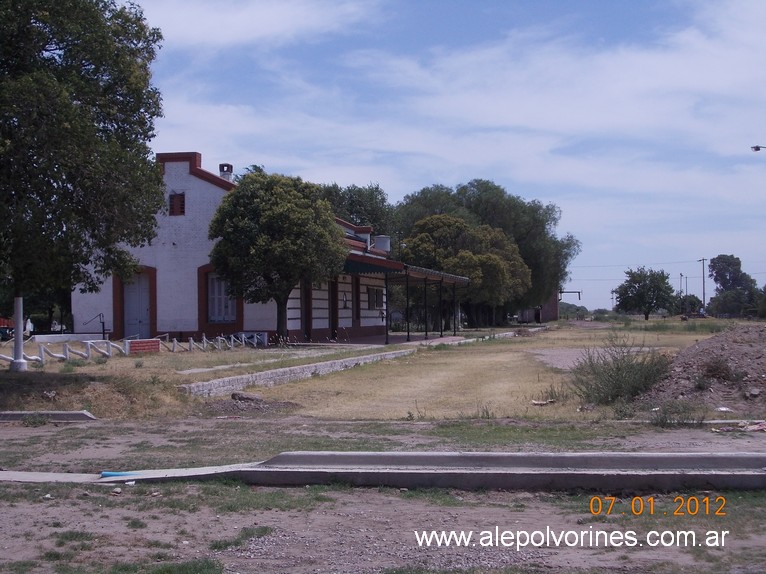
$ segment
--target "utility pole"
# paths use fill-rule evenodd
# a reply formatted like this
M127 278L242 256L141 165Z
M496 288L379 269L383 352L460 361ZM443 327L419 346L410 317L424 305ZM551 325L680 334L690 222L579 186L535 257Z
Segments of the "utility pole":
M704 310L706 306L705 285L705 267L706 258L701 259L697 261L702 263L702 286L703 300L702 298L703 306L703 310Z

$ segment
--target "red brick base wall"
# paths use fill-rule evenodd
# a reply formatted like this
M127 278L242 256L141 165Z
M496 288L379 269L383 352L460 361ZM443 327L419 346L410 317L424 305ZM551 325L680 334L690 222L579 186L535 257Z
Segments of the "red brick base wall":
M130 354L155 353L160 353L160 341L157 339L141 339L137 340L129 340L129 350Z

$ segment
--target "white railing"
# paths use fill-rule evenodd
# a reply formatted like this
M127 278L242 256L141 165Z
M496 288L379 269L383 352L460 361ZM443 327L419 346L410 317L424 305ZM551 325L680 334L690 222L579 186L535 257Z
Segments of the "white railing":
M42 344L38 344L38 355L23 355L26 361L37 362L44 365L47 357L65 362L76 358L91 360L95 355L112 358L115 354L125 356L130 354L129 340L135 340L134 336L118 342L113 342L109 340L95 340L79 342L83 349L74 348L70 342L62 343L62 349L60 353L55 352L47 346ZM175 338L170 339L169 334L161 335L154 338L160 341L160 348L170 352L223 351L232 350L238 348L265 346L266 339L265 334L260 334L249 335L242 333L237 335L219 336L209 340L204 333L201 341L197 342L191 337L185 342L179 341ZM14 358L0 353L0 361L11 363Z

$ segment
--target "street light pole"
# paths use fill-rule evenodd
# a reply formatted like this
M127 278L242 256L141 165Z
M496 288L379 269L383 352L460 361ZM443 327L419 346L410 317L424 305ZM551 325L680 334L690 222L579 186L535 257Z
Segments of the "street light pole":
M705 285L705 267L706 258L701 259L697 261L702 263L702 285L703 301L702 299L703 305L703 310L704 310L706 306ZM758 147L760 146L756 146L754 147Z

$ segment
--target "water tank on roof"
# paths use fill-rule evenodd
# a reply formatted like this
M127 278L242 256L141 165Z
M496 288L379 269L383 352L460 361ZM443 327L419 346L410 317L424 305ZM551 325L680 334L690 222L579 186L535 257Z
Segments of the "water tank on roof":
M226 163L220 163L219 166L219 171L220 177L228 181L232 181L233 177L233 168L232 164Z
M386 252L390 252L391 248L391 240L390 236L384 235L378 235L374 237L374 248L382 250Z

